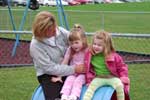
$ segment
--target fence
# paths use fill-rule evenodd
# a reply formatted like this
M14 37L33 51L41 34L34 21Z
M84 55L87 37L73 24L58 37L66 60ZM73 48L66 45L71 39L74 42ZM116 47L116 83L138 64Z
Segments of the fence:
M113 41L115 45L116 50L123 56L124 60L128 63L150 63L150 29L149 23L148 21L150 17L150 12L115 12L107 11L109 12L91 11L75 11L68 10L66 13L68 21L69 26L72 27L74 23L81 23L85 28L85 29L89 34L87 35L92 35L90 33L100 29L103 29L107 31L112 32L113 37ZM10 19L9 15L8 10L4 9L1 9L0 12L0 54L1 58L0 61L0 66L19 66L32 65L32 60L30 56L29 55L29 44L32 37L31 32L31 25L34 17L36 13L40 12L38 11L29 11L22 31L13 31L13 28ZM17 10L13 9L14 21L16 25L16 29L18 29L21 21L22 20L23 10ZM17 48L16 50L16 54L15 56L11 56L12 50L15 42L16 34L20 34L20 43ZM50 11L53 12L57 17L57 12L55 11ZM90 38L89 41L90 43Z
M92 32L99 29L104 29L108 31L119 33L141 33L139 34L148 33L149 35L150 31L149 28L150 28L148 20L149 20L150 16L150 12L131 12L123 11L125 12L119 11L116 12L112 11L88 11L70 10L66 10L65 12L66 14L69 26L72 27L74 23L81 23L85 28L88 32ZM13 30L9 14L8 9L0 9L0 30ZM25 9L12 9L12 11L16 28L17 30L19 27L23 16L24 10ZM29 10L28 13L28 17L27 15L26 21L23 28L24 31L30 31L31 29L31 25L34 18L35 14L39 12L40 11L33 11ZM54 13L58 20L58 15L56 10L50 10L50 12ZM59 24L59 19L58 22Z

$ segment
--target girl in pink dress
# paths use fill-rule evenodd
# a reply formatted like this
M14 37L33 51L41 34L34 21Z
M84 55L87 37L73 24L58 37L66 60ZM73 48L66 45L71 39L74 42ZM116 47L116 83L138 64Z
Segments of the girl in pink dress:
M84 64L84 59L85 53L87 49L87 43L86 36L84 30L80 25L76 24L72 30L71 31L69 35L69 40L70 46L67 51L66 53L63 61L62 64L69 64L71 65ZM61 91L62 96L61 100L77 100L80 96L81 91L83 83L84 85L85 83L85 75L83 74L79 74L78 73L68 76L65 82Z
M69 46L70 45L67 50L65 54L64 58L62 62L62 64L68 64L74 67L79 64L84 64L84 59L85 53L87 50L87 46L88 48L85 32L82 26L77 24L75 24L73 29L71 30L68 38L69 42ZM77 100L79 99L83 84L85 84L85 75L83 74L75 73L75 74L68 76L65 81L61 91L60 93L62 94L61 99L62 100ZM57 80L61 81L61 80L60 76L59 79L57 76Z

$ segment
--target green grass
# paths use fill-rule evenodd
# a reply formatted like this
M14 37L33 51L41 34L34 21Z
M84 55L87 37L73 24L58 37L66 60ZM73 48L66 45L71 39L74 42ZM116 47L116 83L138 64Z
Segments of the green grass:
M149 42L150 44L150 39L135 38L113 38L114 45L116 49L116 50L121 51L134 52L144 54L150 54L150 50L149 47L150 49L150 45Z
M129 75L131 82L131 90L130 92L131 100L149 100L150 96L149 93L150 95L150 88L149 84L150 84L149 76L150 68L150 64L143 64L145 65L140 64L137 64L133 65L129 65Z
M87 5L71 6L65 6L64 9L67 10L75 10L90 11L148 11L149 13L150 9L150 2L143 2L139 3L135 2L133 3L123 3L119 4L115 3L111 4L94 4L96 5L91 4ZM50 8L46 7L41 7L41 10L52 10L50 9L54 10L57 8L55 7L48 7Z
M35 71L33 67L22 67L20 68L1 68L0 71L0 80L1 78L0 85L1 89L0 90L0 100L30 100L32 96L34 90L38 85L37 79L36 78ZM131 100L149 100L150 96L149 97L150 92L149 89L150 91L149 83L150 85L149 75L150 69L149 64L132 64L134 65L129 65L129 76L131 80L131 87L130 92Z
M86 31L91 32L103 28L108 31L112 32L129 33L150 33L150 28L149 23L150 13L141 14L141 13L140 12L149 12L150 10L150 2L144 2L140 3L131 3L113 4L94 4L96 5L90 4L86 5L72 6L65 6L64 9L66 11L67 19L68 22L70 27L72 27L74 23L80 23L85 27ZM34 11L28 14L32 14L27 17L27 20L24 25L25 28L22 30L31 30L31 26L34 16L38 11ZM24 12L14 11L13 12L14 20L18 30L22 19L23 13ZM59 16L58 15L58 13L51 10L55 10L57 11L57 7L46 7L42 6L39 10L44 10L53 12L55 15L55 16ZM121 11L135 12L139 12L140 13L140 14L132 13L114 13L104 12L103 11L112 11L116 12ZM0 15L0 17L7 16L9 17L8 12L7 10ZM7 29L11 29L12 31L12 27L9 18L7 20L9 20L8 24L10 25ZM12 7L12 9L24 9L26 8L20 7ZM6 22L4 19L0 20L0 21L2 24ZM104 13L98 12L86 12L88 11L101 11L103 12ZM67 10L72 10L75 12L67 11ZM86 11L84 12L77 12L79 11ZM104 25L103 22L103 17L104 19ZM58 19L58 17L57 17L57 21Z
M32 93L37 85L38 85L38 83L35 76L35 71L32 66L30 69L29 67L25 67L23 68L12 68L0 69L0 100L30 100L32 95Z
M109 13L91 12L70 12L66 11L67 16L70 27L72 27L74 23L81 23L85 28L88 32L92 32L99 29L103 28L108 31L112 32L129 33L150 33L150 31L148 30L150 27L148 21L150 17L150 13L148 14L140 14L130 13L132 14L124 13ZM101 4L93 5L93 4L77 6L65 6L64 8L65 10L82 11L112 11L116 12L120 11L135 12L149 12L150 10L150 2L144 2L140 3L131 3L113 4ZM56 7L48 7L50 8L45 7L41 7L41 10L56 10ZM103 26L102 22L104 16L104 24ZM56 16L58 15L56 14L55 14Z

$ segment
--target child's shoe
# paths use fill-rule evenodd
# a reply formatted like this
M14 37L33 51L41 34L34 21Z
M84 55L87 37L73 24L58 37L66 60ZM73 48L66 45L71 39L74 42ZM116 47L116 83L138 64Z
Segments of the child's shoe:
M62 100L59 98L55 98L55 100Z
M78 100L77 96L73 95L70 95L68 100Z
M62 95L61 98L61 100L68 100L68 96L66 95Z

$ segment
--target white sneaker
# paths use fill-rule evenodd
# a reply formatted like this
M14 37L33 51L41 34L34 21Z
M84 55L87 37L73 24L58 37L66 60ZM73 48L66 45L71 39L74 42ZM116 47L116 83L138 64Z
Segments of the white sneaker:
M62 100L59 98L55 98L55 100Z
M77 100L78 99L77 96L73 95L70 95L68 100Z
M68 96L66 95L62 95L61 98L61 100L68 100Z

